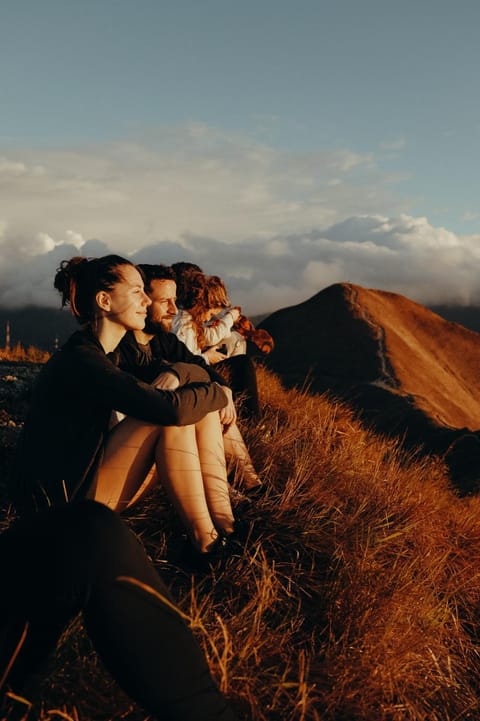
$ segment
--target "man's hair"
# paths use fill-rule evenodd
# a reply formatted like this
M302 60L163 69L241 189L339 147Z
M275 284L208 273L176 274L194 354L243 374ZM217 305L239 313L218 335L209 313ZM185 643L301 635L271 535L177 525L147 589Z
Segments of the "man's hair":
M154 280L173 280L175 283L176 276L171 267L161 264L139 264L138 267L142 274L144 279L145 289L147 292L151 291L151 282Z

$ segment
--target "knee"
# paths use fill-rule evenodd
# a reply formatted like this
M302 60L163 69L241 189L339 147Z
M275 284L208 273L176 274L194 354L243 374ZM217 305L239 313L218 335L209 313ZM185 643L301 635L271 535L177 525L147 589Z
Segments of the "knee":
M182 385L197 382L211 382L210 376L205 369L195 363L187 363L179 362L174 364L174 369L179 376L181 386Z

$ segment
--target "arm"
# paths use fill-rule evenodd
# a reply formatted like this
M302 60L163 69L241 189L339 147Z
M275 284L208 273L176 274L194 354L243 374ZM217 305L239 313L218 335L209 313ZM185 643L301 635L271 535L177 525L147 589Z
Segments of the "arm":
M218 316L208 325L204 325L204 332L206 344L208 346L213 346L219 344L224 339L230 336L234 324L239 314L238 309L233 308L224 312L219 316Z
M192 353L184 343L173 333L164 333L158 335L155 340L155 356L158 351L164 359L170 362L177 362L192 363L202 368L206 371L212 382L216 382L223 386L229 387L224 378L218 373L205 361L204 356Z
M111 354L113 362L120 368L147 383L152 383L163 372L169 370L165 368L165 363L170 364L183 363L194 364L206 371L212 383L216 382L223 386L229 386L224 378L206 363L202 355L192 353L189 349L174 333L159 330L150 343L152 357L148 364L145 361L145 356L139 349L133 333L127 333L119 345L115 354ZM183 379L178 378L180 386Z
M87 394L91 395L95 403L99 402L128 415L153 423L164 425L188 425L196 423L208 413L224 407L228 400L219 385L208 382L190 383L175 391L159 390L138 380L131 375L119 369L101 352L82 349L72 354L72 373Z

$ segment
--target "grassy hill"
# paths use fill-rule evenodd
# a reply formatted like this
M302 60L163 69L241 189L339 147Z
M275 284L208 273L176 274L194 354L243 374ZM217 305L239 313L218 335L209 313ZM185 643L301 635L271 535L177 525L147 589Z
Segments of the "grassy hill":
M256 463L266 485L266 494L241 514L248 530L246 537L229 559L204 578L193 577L170 559L180 528L161 490L131 512L128 520L143 539L152 558L173 589L205 651L215 678L243 719L257 721L456 721L480 718L480 641L478 618L480 599L480 498L458 498L453 490L440 458L415 458L400 450L395 440L381 438L364 428L348 408L322 397L283 389L275 376L260 368L259 376L263 415L261 423L244 431ZM92 653L79 621L67 634L50 677L43 690L44 708L39 718L81 721L107 719L139 721L146 715L121 694Z

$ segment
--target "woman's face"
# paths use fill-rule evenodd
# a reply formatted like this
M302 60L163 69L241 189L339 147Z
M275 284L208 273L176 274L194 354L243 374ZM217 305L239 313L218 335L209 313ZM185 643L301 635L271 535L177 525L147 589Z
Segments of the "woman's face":
M119 324L128 330L141 330L144 328L147 311L147 307L151 304L151 301L144 291L144 287L143 280L138 270L132 265L124 265L119 268L122 279L114 285L113 289L108 292L110 300L110 309L105 312L105 317L114 322Z

